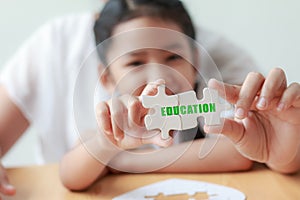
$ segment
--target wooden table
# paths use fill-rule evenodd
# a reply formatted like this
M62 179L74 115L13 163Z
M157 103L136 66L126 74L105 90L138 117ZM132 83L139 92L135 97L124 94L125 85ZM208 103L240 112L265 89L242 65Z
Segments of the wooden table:
M142 186L171 178L179 178L203 181L219 184L235 188L245 193L248 200L295 200L300 199L300 173L293 175L283 175L272 171L261 165L255 165L253 170L246 172L224 173L202 174L130 174L110 175L94 184L91 188L84 192L71 192L64 188L60 182L57 163L52 165L8 169L8 173L11 183L17 187L17 195L11 198L4 198L9 200L13 199L24 200L28 199L33 200L42 200L46 199L57 200L78 200L109 199Z

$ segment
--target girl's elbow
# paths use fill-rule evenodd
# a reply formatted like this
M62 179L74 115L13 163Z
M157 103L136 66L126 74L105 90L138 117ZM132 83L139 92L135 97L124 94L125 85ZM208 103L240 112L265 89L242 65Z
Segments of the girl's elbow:
M241 170L244 171L248 171L252 169L253 165L254 162L250 160L246 159L246 160L242 162L241 166Z
M89 185L83 184L82 183L82 182L73 180L72 179L65 176L60 176L61 182L63 186L69 190L74 191L83 191L87 189Z
M243 157L239 159L238 160L235 164L234 167L235 168L234 171L248 171L252 169L253 165L253 161L250 160L244 157Z
M67 167L61 164L59 170L60 180L63 186L69 190L74 191L82 191L86 189L87 189L88 185L84 183L84 181L75 180L74 177L75 177L73 173L73 177L71 172L69 171L71 170L67 170Z

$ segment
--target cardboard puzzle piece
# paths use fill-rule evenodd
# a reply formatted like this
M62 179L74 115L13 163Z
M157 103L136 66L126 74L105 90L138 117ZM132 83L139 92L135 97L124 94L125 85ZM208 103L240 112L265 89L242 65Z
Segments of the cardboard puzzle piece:
M204 117L204 120L205 124L210 125L217 125L221 123L220 118L220 116L221 112L227 110L226 105L220 103L219 100L218 92L215 90L207 88L204 88L203 93L203 97L200 101L196 97L196 92L192 91L187 92L178 94L179 105L181 106L185 106L187 109L187 114L181 116L183 122L182 126L183 130L185 129L192 128L196 126L197 118L200 116ZM190 127L192 122L194 126Z
M165 90L165 85L161 85L159 86L158 87L158 91L156 95L152 96L143 95L142 98L142 102L144 107L147 108L151 108L155 106L156 105L162 106L164 105L168 105L173 106L178 105L178 99L177 95L166 95Z
M150 115L146 115L144 120L145 122L146 127L148 130L159 129L161 130L161 134L163 139L168 139L170 130L180 130L182 129L181 124L181 120L179 116L169 116L167 120L163 117L161 116L160 111L160 106L154 106L156 107L152 108L154 110L154 114Z
M142 103L145 108L150 108L151 110L149 114L145 118L145 125L148 130L159 129L161 130L162 138L166 140L169 136L169 130L184 130L193 128L197 126L197 118L201 116L204 118L204 123L210 125L217 125L221 123L220 116L221 112L232 108L229 104L221 104L219 101L219 96L217 91L209 88L204 88L203 93L203 98L200 100L198 100L194 91L189 91L175 95L171 95L169 96L165 94L165 85L158 86L158 91L157 95L153 96L149 96L145 95L142 96Z
M167 121L165 117L161 115L161 106L178 106L178 96L176 95L171 95L169 96L165 94L165 85L160 85L158 88L158 93L154 96L142 96L142 102L144 107L147 108L151 108L150 114L145 116L145 119L144 119L146 127L148 130L159 129L161 130L161 134L163 139L167 139L169 136L169 131L172 130L180 130L182 129L180 116L172 115L174 116L169 116Z

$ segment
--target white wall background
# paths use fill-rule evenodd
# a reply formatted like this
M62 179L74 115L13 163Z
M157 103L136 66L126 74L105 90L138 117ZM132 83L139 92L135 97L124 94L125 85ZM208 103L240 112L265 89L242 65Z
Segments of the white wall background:
M184 0L196 22L224 35L240 46L244 48L264 67L263 72L267 73L272 68L276 66L281 66L287 73L289 82L295 81L300 82L300 62L299 58L300 50L300 11L300 2L295 0L254 0L250 1L240 0L200 0L196 1L190 0Z
M292 0L254 0L250 1L238 0L183 0L190 12L196 24L200 24L203 26L220 33L248 51L257 61L263 67L262 72L266 74L270 69L276 66L280 66L284 68L288 76L288 82L300 81L300 61L299 57L300 51L300 11L300 1ZM15 0L0 0L0 69L9 58L17 49L20 45L34 30L47 21L55 17L72 13L77 13L89 11L97 11L101 5L100 0L65 0L61 1L57 0L48 1L30 0L25 1ZM35 131L31 130L22 137L11 151L4 157L3 162L6 166L30 165L34 163L33 152L33 144L36 139Z

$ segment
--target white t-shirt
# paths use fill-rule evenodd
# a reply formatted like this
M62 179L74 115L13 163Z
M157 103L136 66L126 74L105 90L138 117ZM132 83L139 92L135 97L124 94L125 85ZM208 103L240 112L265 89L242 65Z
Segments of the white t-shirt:
M78 136L74 118L73 103L82 110L83 116L79 116L80 126L85 129L96 129L94 114L93 105L87 104L85 98L94 96L90 92L89 88L95 88L95 82L97 82L97 66L88 68L81 77L81 84L79 85L80 95L76 97L76 103L73 102L75 80L81 65L85 59L95 48L95 40L93 31L94 21L94 14L84 14L64 17L55 20L43 26L29 39L25 43L7 64L1 74L0 83L4 85L8 92L12 100L20 109L34 127L38 133L37 156L37 163L41 164L49 162L57 162L74 144ZM218 67L224 81L230 83L242 83L247 73L256 69L256 65L248 55L223 38L199 27L197 34L200 42L208 52ZM210 73L210 67L205 57L201 57L201 70ZM104 92L99 98L105 101L109 96Z

